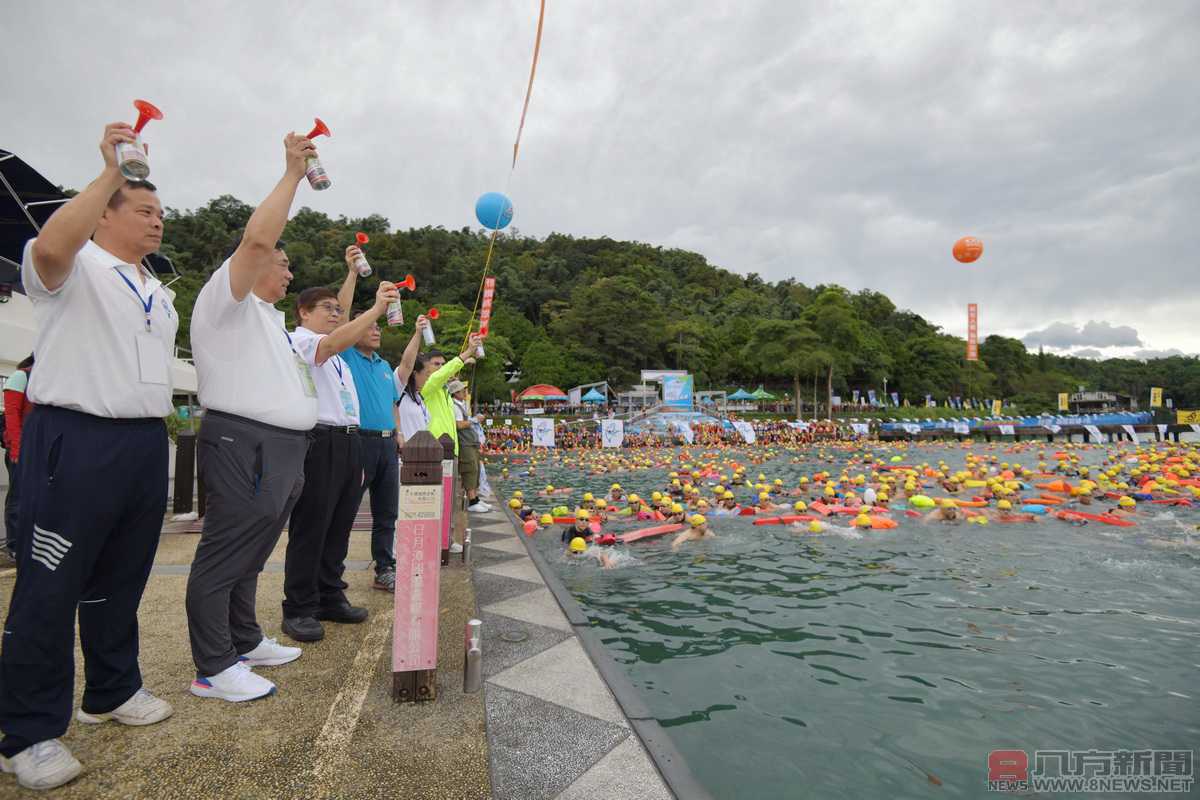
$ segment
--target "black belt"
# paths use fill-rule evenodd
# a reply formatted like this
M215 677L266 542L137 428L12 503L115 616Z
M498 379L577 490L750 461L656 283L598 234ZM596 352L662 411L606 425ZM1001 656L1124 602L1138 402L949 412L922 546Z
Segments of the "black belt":
M354 435L359 429L357 425L335 426L319 423L314 427L314 431L337 433L347 435Z
M358 435L370 438L389 438L393 436L395 432L394 430L375 430L360 428L358 430Z

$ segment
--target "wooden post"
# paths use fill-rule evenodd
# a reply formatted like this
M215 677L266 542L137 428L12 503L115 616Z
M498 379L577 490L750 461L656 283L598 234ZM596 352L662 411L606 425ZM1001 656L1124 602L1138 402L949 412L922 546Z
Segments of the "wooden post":
M443 533L444 501L442 447L426 430L410 438L402 450L400 500L395 540L396 582L394 597L393 653L393 698L396 703L435 699L439 609L440 573L438 559Z

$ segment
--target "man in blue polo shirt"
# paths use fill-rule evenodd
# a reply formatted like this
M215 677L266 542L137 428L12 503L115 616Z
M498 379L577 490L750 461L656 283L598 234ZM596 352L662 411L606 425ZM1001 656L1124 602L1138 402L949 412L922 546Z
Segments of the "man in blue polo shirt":
M371 551L375 567L374 588L394 593L395 581L394 532L398 514L399 480L399 447L403 444L397 404L401 401L391 367L377 352L382 341L379 324L372 324L355 345L340 354L352 373L359 399L360 425L358 433L362 438L363 492L370 489L372 521ZM339 300L345 308L350 308L357 271L354 262L360 250L351 245L345 253L349 274L339 294ZM401 360L402 367L406 362L410 372L419 350L421 339L420 330L415 330Z

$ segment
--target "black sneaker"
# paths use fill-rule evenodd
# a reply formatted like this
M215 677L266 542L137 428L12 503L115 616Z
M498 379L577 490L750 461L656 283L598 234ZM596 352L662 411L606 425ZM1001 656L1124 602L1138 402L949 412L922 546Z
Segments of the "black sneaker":
M320 608L316 615L317 619L346 624L358 624L366 621L369 615L366 608L352 606L347 602L336 606Z
M395 574L394 570L384 570L376 574L372 588L394 593L395 589Z
M281 625L282 632L294 640L303 642L318 641L324 638L325 633L322 624L312 617L297 617L284 619Z

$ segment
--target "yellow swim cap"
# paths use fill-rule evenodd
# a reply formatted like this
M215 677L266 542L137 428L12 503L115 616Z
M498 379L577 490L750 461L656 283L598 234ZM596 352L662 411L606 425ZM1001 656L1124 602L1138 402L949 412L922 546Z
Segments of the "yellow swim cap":
M1121 497L1118 501L1118 506L1124 508L1131 508L1136 506L1136 501L1131 497L1126 495Z
M621 485L618 483L613 483L610 488L610 490L617 490L621 489Z
M808 530L813 533L820 533L823 529L821 524L818 520L813 520L809 522Z
M547 485L545 488L545 492L550 492L554 491L555 486L551 485Z
M997 504L997 508L1001 510L1012 510L1012 503L1006 499L1001 499Z
M548 525L553 524L553 518L550 514L546 513L540 516L539 521L540 525Z
M697 508L708 508L709 504L706 500L700 499L697 503Z
M872 522L869 516L864 514L857 516L854 523L855 527L871 527Z
M727 500L734 499L734 495L733 492L726 490L722 496L722 500Z
M681 504L677 503L673 503L671 506L671 510L672 514L678 514L683 512L683 508Z
M663 496L661 492L657 491L653 491L651 496L652 502L657 502L661 500Z
M592 493L588 492L583 495L582 500L586 502L589 501L594 501L594 497Z
M585 552L587 548L587 544L583 537L575 537L570 540L569 547L571 551L577 553Z
M798 512L804 512L807 508L805 502L801 501L796 501L793 506L794 510Z
M634 493L627 496L627 502L632 504L633 503L637 503L641 500L639 496L635 493Z
M703 515L699 514L695 514L689 518L689 523L693 528L701 526L706 523L706 519Z
M943 508L957 508L957 503L954 499L950 498L944 498L941 503Z
M519 490L518 490L513 493L512 497L515 498L519 498L517 499L523 498L523 492Z
M509 507L513 509L517 509L521 508L522 504L521 500L514 497L509 502Z
M575 515L576 521L588 521L590 517L590 514L588 510L581 508L576 509Z
M769 500L769 494L766 492L760 492L757 498L761 501Z

